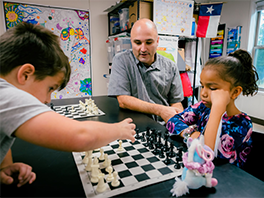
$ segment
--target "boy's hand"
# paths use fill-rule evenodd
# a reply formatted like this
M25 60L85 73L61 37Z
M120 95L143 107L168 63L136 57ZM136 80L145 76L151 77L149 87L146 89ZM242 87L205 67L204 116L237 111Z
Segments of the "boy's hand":
M119 123L120 127L121 125L120 132L121 132L120 135L121 138L119 139L130 139L133 143L135 140L135 139L134 135L136 134L135 130L136 126L134 123L131 122L134 121L130 118L128 118L120 122Z
M0 170L0 179L1 183L9 185L15 183L16 180L18 182L17 187L20 187L28 182L30 185L36 179L36 175L33 171L32 173L32 167L23 163L14 163Z

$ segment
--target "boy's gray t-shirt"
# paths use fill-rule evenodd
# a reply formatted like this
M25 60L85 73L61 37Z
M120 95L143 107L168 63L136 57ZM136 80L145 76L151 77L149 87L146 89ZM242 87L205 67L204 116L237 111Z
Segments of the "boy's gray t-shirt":
M17 88L0 77L0 143L1 147L0 154L0 163L2 162L6 154L11 147L15 139L12 135L15 130L24 123L35 116L40 114L44 112L51 111L49 107L42 103L36 98L32 95L24 91Z

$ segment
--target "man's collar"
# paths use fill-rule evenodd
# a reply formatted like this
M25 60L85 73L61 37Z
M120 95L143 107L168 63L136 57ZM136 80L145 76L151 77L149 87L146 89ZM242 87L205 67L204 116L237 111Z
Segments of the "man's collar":
M144 63L140 62L134 55L133 53L133 57L134 56L136 60L136 64L141 67L145 66L147 69L151 69L152 70L156 69L160 70L160 65L158 63L158 58L159 58L156 52L155 55L155 61L149 66L144 65Z

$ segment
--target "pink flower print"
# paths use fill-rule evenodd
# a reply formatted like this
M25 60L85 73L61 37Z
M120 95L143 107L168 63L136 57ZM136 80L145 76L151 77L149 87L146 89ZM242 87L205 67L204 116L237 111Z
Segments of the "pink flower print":
M246 147L243 151L242 150L240 154L239 152L239 155L242 161L245 162L246 162L248 154L250 153L251 149L250 147Z
M193 112L185 112L182 116L184 120L185 123L193 123L194 121L195 113Z
M174 132L175 124L173 122L169 121L166 126L166 127L170 133L173 133Z
M221 137L221 144L219 146L219 150L222 155L226 158L229 159L229 162L232 163L236 160L237 156L236 151L232 151L232 150L234 143L234 139L227 134L226 134Z
M248 141L250 138L252 134L252 128L250 128L247 133L247 134L244 139L243 142L243 143Z

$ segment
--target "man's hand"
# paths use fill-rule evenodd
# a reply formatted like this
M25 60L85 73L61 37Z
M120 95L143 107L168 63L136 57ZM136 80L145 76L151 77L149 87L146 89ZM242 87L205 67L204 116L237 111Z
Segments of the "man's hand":
M36 175L33 171L32 173L32 167L23 163L14 163L0 170L0 179L1 183L9 185L14 183L17 179L18 182L17 187L20 187L28 182L30 185L36 179Z
M163 106L162 110L160 112L160 117L167 123L170 118L174 116L174 115L179 113L183 111L182 110L176 107L168 106Z

